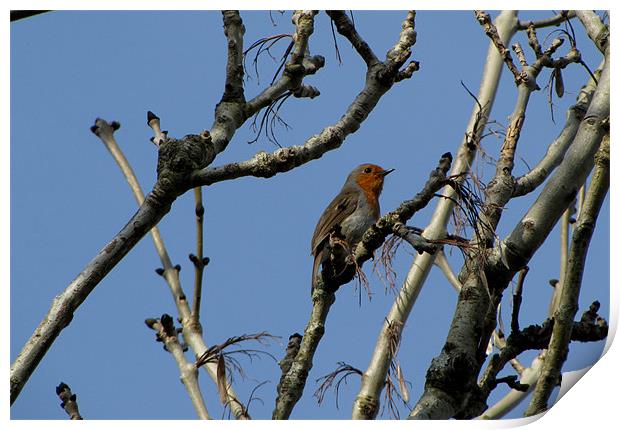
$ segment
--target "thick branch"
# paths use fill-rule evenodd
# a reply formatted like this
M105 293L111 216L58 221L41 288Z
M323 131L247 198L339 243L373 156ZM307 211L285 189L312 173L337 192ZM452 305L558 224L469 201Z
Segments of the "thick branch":
M607 53L606 52L609 46L609 39L610 35L609 28L603 23L598 15L593 10L580 10L575 13L584 26L589 37L600 51L602 53L607 57Z
M246 120L275 101L288 91L294 91L300 86L304 77L315 72L325 64L322 56L306 57L308 40L312 34L315 11L296 11L294 15L294 23L296 27L294 38L295 42L290 59L285 66L282 76L258 95L248 102L244 102L240 88L239 76L230 75L242 61L242 31L243 25L237 12L229 11L223 15L229 46L229 57L227 63L227 83L232 85L230 91L226 88L222 99L215 109L215 119L210 131L213 143L214 157L225 150L238 128L242 126ZM237 97L227 97L233 93ZM231 48L231 40L234 46Z
M537 199L509 236L502 242L501 249L496 249L491 256L492 264L500 270L508 265L511 271L517 271L526 265L533 254L542 243L567 207L571 204L592 168L594 161L594 155L598 149L602 137L606 132L606 124L609 114L609 97L610 93L609 70L609 64L606 62L588 110L580 125L572 145L565 155L563 160L547 183Z
M440 355L434 359L428 371L425 392L409 417L426 417L440 412L426 410L426 405L434 403L428 397L436 396L438 390L443 392L442 399L453 402L452 407L458 417L476 416L480 405L475 405L475 393L466 394L474 387L475 378L484 359L487 344L494 328L495 308L504 290L516 272L525 266L531 257L550 232L561 214L572 200L591 168L593 155L597 148L604 130L602 126L609 113L609 69L607 62L585 119L582 123L574 144L526 217L536 211L535 219L529 218L527 226L520 224L510 236L489 254L490 259L475 260L466 265L466 269L462 275L464 282L448 337ZM488 186L487 193L490 203L499 204L496 211L503 207L502 201L508 194L502 191L497 199L489 194ZM534 237L530 235L533 227L540 234ZM547 210L539 212L541 204ZM494 219L493 214L490 218L492 227ZM442 413L450 409L443 408ZM513 253L518 246L518 253ZM580 138L585 140L578 144Z
M596 82L591 78L587 85L582 88L577 98L577 102L569 108L565 125L560 134L549 146L545 155L534 168L522 176L516 179L513 197L517 197L530 193L546 180L553 171L562 161L566 153L573 141L582 120L589 106L593 94L596 88ZM600 70L594 73L600 76Z
M282 374L277 389L278 395L281 391L281 386L283 381L290 369L294 360L298 353L300 349L302 339L302 335L295 333L289 337L289 340L287 345L285 357L279 362Z
M226 79L224 93L221 100L224 102L245 102L243 86L243 78L244 74L243 61L243 37L245 32L245 28L238 11L232 10L226 10L222 12L224 27L224 33L227 39L227 45L228 53L226 69Z
M319 343L325 331L325 324L329 310L335 301L335 292L320 288L315 288L312 295L313 305L311 315L305 329L301 344L285 374L284 370L278 386L278 394L272 418L277 420L288 419L294 407L302 395L309 372L312 367L312 361Z
M540 381L537 386L530 404L526 412L526 416L544 412L547 408L552 389L556 386L561 374L561 369L568 354L568 347L573 329L573 320L578 308L578 302L584 268L589 245L601 207L609 190L609 166L610 158L609 134L605 134L596 158L596 165L590 187L587 192L583 208L576 223L572 239L572 243L562 290L557 309L554 316L555 322L547 355L543 368ZM595 308L594 313L599 309Z
M417 255L381 330L371 359L362 379L362 385L353 407L353 419L373 418L379 408L380 394L384 386L389 366L389 346L385 334L389 324L401 329L405 324L433 263L435 257L431 254L425 253ZM491 111L503 66L502 59L494 45L490 43L479 92L452 170L451 175L456 178L463 178L469 169L476 154L479 142ZM440 239L445 236L446 226L454 208L456 193L452 187L445 187L441 194L448 197L439 201L430 223L424 230L424 236L428 239ZM496 27L501 39L507 44L516 31L516 11L504 11L496 18ZM428 400L434 405L443 410L445 396ZM373 405L368 409L366 405Z
M159 192L154 189L146 198L144 203L130 220L108 244L90 261L86 267L64 291L55 297L48 312L18 355L11 367L11 404L15 401L23 387L46 353L63 329L69 325L75 312L97 285L109 272L138 242L151 228L157 224L170 209L171 204L175 197L163 192Z

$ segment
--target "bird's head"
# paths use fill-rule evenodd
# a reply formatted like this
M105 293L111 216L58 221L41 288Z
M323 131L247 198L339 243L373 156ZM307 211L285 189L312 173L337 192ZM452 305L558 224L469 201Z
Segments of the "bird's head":
M369 199L373 200L378 198L383 188L385 176L392 172L395 169L390 169L386 170L379 166L374 164L362 164L354 169L348 177L347 182L354 182L365 192Z

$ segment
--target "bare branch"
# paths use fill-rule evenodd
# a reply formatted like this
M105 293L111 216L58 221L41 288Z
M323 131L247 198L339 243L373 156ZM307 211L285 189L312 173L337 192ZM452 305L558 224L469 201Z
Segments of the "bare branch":
M383 217L373 226L367 230L354 252L354 262L346 264L345 269L337 271L338 275L333 278L326 277L326 271L322 272L318 279L312 295L313 303L312 312L304 333L299 351L295 356L288 372L281 378L273 416L274 419L287 419L296 403L301 397L314 355L325 330L325 323L329 310L335 299L335 291L342 285L350 281L356 273L356 269L371 257L373 251L379 247L398 222L406 222L418 210L424 207L433 197L435 193L446 181L445 174L450 168L452 156L448 153L443 155L439 163L439 167L433 172L423 191L413 199L402 203L398 209Z
M198 369L191 363L186 360L183 347L179 341L173 319L170 315L163 314L160 319L148 319L145 321L148 327L156 331L157 335L157 340L163 342L165 350L172 354L176 362L180 372L180 378L186 389L189 397L200 419L210 419L200 388L198 378Z
M413 61L404 71L400 72L400 68L404 65L411 55L411 47L416 43L417 35L415 28L415 11L408 11L406 19L402 22L402 28L397 42L386 54L385 68L378 75L380 81L386 83L404 79L405 76L410 76L414 71L419 69L419 63Z
M100 281L133 247L147 233L166 215L175 199L189 189L201 184L197 181L188 181L193 174L207 167L227 146L235 132L249 117L270 103L273 99L290 90L296 90L301 84L303 77L308 73L314 72L325 63L321 56L309 57L307 53L308 39L313 31L314 11L303 11L295 14L296 33L294 50L281 78L248 103L222 100L216 107L215 119L212 129L199 135L188 135L181 139L165 138L159 139L157 174L157 180L152 191L146 196L138 211L108 245L104 247L69 286L55 298L50 310L15 360L11 369L11 403L15 400L25 383L58 335L70 322L75 311ZM374 74L369 74L366 91L359 96L332 131L334 139L332 149L340 145L347 135L357 130L381 97L391 87L380 84ZM190 315L185 295L175 295L175 303L185 311L178 313L184 318ZM197 331L188 343L195 342L197 355L207 349L200 335ZM209 372L215 378L216 369L208 365ZM171 269L164 268L164 276L170 276ZM289 170L295 166L289 164L282 171ZM316 151L314 158L318 158L323 152ZM99 127L93 127L93 132L99 132ZM243 411L239 410L239 416L243 416Z
M516 85L518 86L526 80L528 77L518 70L514 63L509 50L508 50L500 37L496 27L492 22L489 14L480 10L476 10L474 13L478 21L483 27L486 34L492 41L506 65L515 78Z
M239 96L233 100L224 99L217 105L215 113L215 120L210 131L212 138L214 155L224 151L238 128L242 126L247 120L264 108L271 105L277 99L287 92L296 90L301 84L304 77L314 73L324 65L324 58L320 56L311 57L307 54L308 40L312 34L315 11L295 11L292 22L296 25L296 31L293 36L294 44L291 50L290 60L286 63L281 77L275 81L258 95L251 100L243 102ZM243 58L243 47L236 42L234 51L229 50L229 55L234 55L234 60L229 59L228 63L242 68ZM242 23L236 23L235 28L239 29ZM235 16L234 22L241 21Z
M589 106L593 94L596 88L596 82L591 78L587 85L582 88L577 98L577 102L568 109L566 122L564 127L557 138L550 144L545 155L534 168L522 176L516 179L515 186L513 193L514 197L522 196L531 192L539 186L554 170L561 162L564 156L570 147L576 134L582 120ZM600 68L596 73L600 76Z
M335 25L338 32L346 38L347 38L353 47L365 62L368 68L380 62L369 45L360 35L352 22L346 14L345 11L335 10L333 11L325 11Z
M338 362L338 367L332 372L317 379L316 382L322 381L314 394L319 405L323 402L326 393L336 380L336 383L334 387L336 408L339 408L338 400L339 398L339 389L342 382L346 383L348 377L352 375L357 375L362 376L362 371L344 362Z
M497 386L496 377L509 361L527 350L539 350L548 349L555 323L554 319L548 319L541 325L531 325L518 332L511 333L506 342L506 346L492 356L479 384L480 390L480 400L484 403L492 390ZM586 312L579 322L571 320L569 324L574 333L569 336L569 340L584 342L593 342L605 339L608 332L608 324L596 314L598 306L596 301L594 307Z
M205 185L246 176L262 177L267 178L292 169L320 157L327 152L340 147L348 135L357 131L384 94L391 88L397 77L403 78L418 67L408 66L399 75L400 57L410 55L411 44L415 43L415 31L413 27L414 14L408 13L398 44L387 53L390 60L385 63L373 63L367 74L365 85L338 122L325 128L317 135L310 138L302 145L281 148L272 153L259 152L250 159L245 161L232 163L217 167L210 167L195 172L192 179L193 186ZM290 88L300 87L304 69L308 71L307 66L302 67L291 60L285 68L283 76L265 91L246 104L245 110L246 114L253 114L262 108L269 106ZM299 36L296 36L296 47L302 37L309 36L311 14L301 14L297 20L298 26L305 22L309 30L302 31L298 29ZM317 68L323 66L325 60L321 57L310 57L303 60L317 63ZM211 133L214 143L217 139L216 133L212 129ZM291 58L301 62L300 56L292 54ZM292 79L297 79L292 87Z
M530 269L526 266L519 273L519 277L513 295L513 307L511 319L511 332L517 332L520 330L519 325L519 314L522 301L522 294L524 281L526 276Z
M329 310L335 299L335 295L334 291L328 291L323 288L315 288L312 295L313 305L310 318L306 326L300 347L293 360L287 373L282 375L278 389L278 395L276 399L276 404L272 415L272 419L288 419L294 407L302 395L306 380L312 365L313 358L319 343L325 331L325 323Z
M576 15L575 11L571 10L564 10L554 16L536 21L519 21L518 26L518 30L526 30L531 27L536 28L541 28L560 25L562 23L575 17Z
M479 93L451 172L456 181L462 181L465 177L464 173L468 171L476 154L483 131L486 126L496 93L503 64L495 46L490 42ZM386 324L385 323L379 336L359 392L353 407L353 418L364 418L368 416L362 405L368 402L378 405L381 391L384 386L389 366L388 355L388 347L385 337ZM386 320L402 322L404 326L434 261L434 255L426 253L416 256L402 287L391 308ZM445 237L447 224L453 211L456 193L454 187L446 187L441 194L448 198L440 199L429 224L424 230L424 237L434 240ZM516 31L516 11L503 11L496 19L497 28L502 40L508 42ZM439 408L448 404L439 399L428 399ZM373 411L379 410L373 407Z
M461 290L461 284L456 275L452 269L446 257L443 248L438 251L434 264L439 267L442 272L446 278L450 283L457 293Z
M152 112L148 110L147 115L147 123L152 129L155 135L151 138L151 142L158 146L164 141L167 140L167 131L162 131L160 124L160 118ZM105 125L101 124L103 125L99 125L101 132L105 131ZM103 139L102 135L99 135L99 137ZM96 122L96 126L98 126L97 121ZM107 143L106 146L110 146Z
M525 413L527 417L547 410L550 396L561 375L561 369L568 353L568 347L573 329L573 320L578 308L578 301L587 252L599 212L609 189L609 169L610 155L609 134L606 134L596 155L592 182L586 194L584 208L577 221L572 239L571 249L558 305L554 315L555 322L547 356L543 368L540 381L537 386L529 406ZM590 313L596 315L600 304L596 303L590 307ZM583 316L582 321L591 321L597 318Z
M512 390L496 403L483 412L477 419L498 419L503 417L512 410L525 399L528 394L534 389L538 381L546 350L544 350L533 359L529 367L524 369L520 375L520 384L529 386L526 391L516 390Z
M530 23L531 24L527 27L528 43L534 52L536 58L540 58L543 54L541 46L538 40L534 24Z
M119 128L120 124L97 119L91 131L100 138L110 151L125 175L140 206L133 218L117 235L89 264L64 292L56 297L48 314L13 364L11 378L12 402L16 398L25 382L58 334L71 321L72 315L99 282L147 232L151 231L156 248L163 265L161 273L169 286L184 328L185 339L197 355L201 354L207 349L199 326L192 326L191 312L184 292L181 287L176 266L173 266L160 234L155 226L170 209L172 202L185 186L180 184L188 169L194 169L199 162L204 161L205 142L209 139L208 134L204 136L186 136L186 140L179 141L165 137L159 140L158 179L152 192L145 197L132 170L113 137L113 132ZM159 118L150 112L147 119L154 129L159 129ZM233 405L235 416L242 419L247 417L241 409ZM206 368L212 378L216 380L216 367L209 364ZM230 398L237 398L232 388L228 386ZM173 169L169 169L171 160L177 163Z
M204 269L209 262L209 258L203 256L204 240L204 207L202 203L202 191L201 187L194 188L196 224L196 255L190 253L189 258L193 264L195 269L194 286L194 291L191 314L192 322L193 327L200 327L200 310L202 298L203 278Z
M230 10L224 10L222 14L224 26L224 33L227 39L227 45L228 53L226 69L226 81L222 101L227 102L245 102L243 83L244 70L243 65L243 37L245 32L245 28L238 11Z
M598 149L602 137L606 132L606 122L609 115L609 66L606 62L584 119L581 123L570 149L565 155L562 162L548 181L538 198L513 231L502 243L501 250L495 250L491 258L497 267L510 267L510 270L520 270L527 262L542 243L568 205L572 202L593 166L594 155Z
M517 57L522 67L527 67L528 63L520 43L516 43L511 46Z
M589 37L594 43L601 53L603 53L607 58L607 51L609 47L609 39L610 35L609 28L603 23L598 15L593 10L580 10L575 13L584 26Z
M486 355L485 350L493 329L497 299L517 271L524 267L548 235L562 213L575 196L592 167L594 154L605 131L604 125L609 113L609 68L607 62L586 116L575 139L574 151L569 151L563 161L524 218L506 240L502 241L490 252L482 267L470 265L464 278L461 296L468 300L459 300L451 328L444 348L439 356L434 359L429 370L424 393L410 416L414 418L433 417L466 417L479 415L484 404L470 405L465 409L462 387L470 386L473 381L466 375L476 375ZM489 297L490 286L498 293ZM449 387L460 387L457 391ZM484 333L480 337L475 333ZM485 319L480 316L486 313ZM462 341L470 338L470 342Z

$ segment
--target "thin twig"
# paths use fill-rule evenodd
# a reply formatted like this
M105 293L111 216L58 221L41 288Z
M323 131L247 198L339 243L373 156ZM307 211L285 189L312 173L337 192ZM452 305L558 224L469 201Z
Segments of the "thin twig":
M196 224L196 255L190 254L190 259L195 267L194 292L191 314L194 326L200 326L200 310L202 298L203 278L204 268L209 260L203 257L204 241L204 207L202 201L202 186L194 188Z
M493 23L489 14L481 10L475 10L474 13L477 20L482 25L487 36L492 40L504 62L514 77L517 87L524 81L525 77L517 68L514 63L510 52L506 47L500 37L496 27Z
M571 10L564 10L554 16L547 18L535 21L519 21L518 26L518 30L525 30L531 27L538 28L542 28L552 26L557 26L564 22L573 18L576 16L575 11Z
M184 349L179 340L178 335L179 330L174 327L174 320L170 315L164 314L158 319L154 319L150 318L145 321L148 327L156 331L157 340L164 343L164 349L172 354L179 369L180 374L180 378L186 389L189 397L200 419L210 419L203 396L201 392L198 377L198 369L185 358Z

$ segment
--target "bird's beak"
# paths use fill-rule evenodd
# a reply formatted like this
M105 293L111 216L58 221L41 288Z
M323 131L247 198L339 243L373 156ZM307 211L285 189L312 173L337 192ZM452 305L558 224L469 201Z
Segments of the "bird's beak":
M390 169L388 170L383 170L381 173L381 175L385 177L386 176L390 173L394 171L396 169Z

